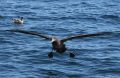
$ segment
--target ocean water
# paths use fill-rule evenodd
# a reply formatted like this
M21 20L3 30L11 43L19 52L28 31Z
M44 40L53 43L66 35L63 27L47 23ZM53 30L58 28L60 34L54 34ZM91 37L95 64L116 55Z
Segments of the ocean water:
M120 23L120 0L0 0L0 78L120 78ZM87 38L77 39L70 41L66 42L67 47L69 51L73 52L76 56L75 58L69 58L69 55L67 53L63 54L55 54L53 59L49 59L47 55L51 50L51 45L50 41L35 36L18 33L14 33L5 31L9 29L17 29L30 30L40 32L44 34L55 36L61 39L71 35L93 33L106 31L114 33L109 35L91 38ZM24 17L25 22L21 25L18 25L11 23L11 18Z

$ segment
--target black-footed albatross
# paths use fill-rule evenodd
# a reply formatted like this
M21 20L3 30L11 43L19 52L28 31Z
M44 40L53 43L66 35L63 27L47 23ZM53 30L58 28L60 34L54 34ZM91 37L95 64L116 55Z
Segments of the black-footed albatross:
M45 35L42 34L34 31L30 31L15 29L11 30L6 30L9 31L14 32L18 32L27 34L34 35L47 39L47 40L51 40L52 46L52 52L48 53L48 57L51 58L53 58L53 51L56 52L60 53L64 53L67 49L65 44L64 44L66 41L78 38L91 37L98 36L102 35L109 34L109 32L101 32L90 34L81 34L69 37L67 37L63 39L61 39L61 40L55 37L52 37ZM70 52L69 55L69 56L73 58L74 56L75 58L75 54L74 54Z

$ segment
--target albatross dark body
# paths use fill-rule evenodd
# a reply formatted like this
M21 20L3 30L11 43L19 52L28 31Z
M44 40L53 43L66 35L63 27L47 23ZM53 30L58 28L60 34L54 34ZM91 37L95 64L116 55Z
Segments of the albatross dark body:
M53 50L59 53L64 53L67 49L65 45L66 44L62 44L58 45L58 44L55 40L53 43L52 41L52 46Z

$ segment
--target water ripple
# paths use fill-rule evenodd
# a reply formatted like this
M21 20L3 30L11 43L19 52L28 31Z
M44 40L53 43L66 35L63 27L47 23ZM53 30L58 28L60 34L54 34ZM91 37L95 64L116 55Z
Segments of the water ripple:
M62 78L99 78L120 78L119 72L120 68L120 58L119 54L120 40L119 41L120 35L120 14L119 10L120 4L119 6L120 1L116 0L111 1L109 0L98 0L100 1L92 0L83 0L85 1L77 0L73 1L73 0L36 0L2 0L0 4L0 41L0 78ZM74 52L76 56L74 59L70 58L68 53L62 54L55 53L53 59L48 59L48 54L51 50L51 42L41 38L19 33L15 33L4 31L10 29L17 29L30 30L35 31L54 36L61 38L78 34L94 33L98 32L102 32L106 31L112 33L104 36L95 37L91 38L86 38L78 39L66 42L68 48L68 52ZM25 23L21 25L12 24L10 19L20 17L24 17Z

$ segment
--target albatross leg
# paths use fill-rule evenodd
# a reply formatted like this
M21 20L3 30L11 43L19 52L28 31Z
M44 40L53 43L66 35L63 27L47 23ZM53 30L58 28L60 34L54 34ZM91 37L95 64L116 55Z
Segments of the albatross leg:
M75 54L70 52L69 54L70 58L74 58L75 56Z
M50 58L53 58L53 52L49 52L51 53L48 53L48 57Z
M48 57L51 58L53 58L53 54L54 50L52 48L52 50L49 54L48 52Z
M75 56L76 55L72 52L70 52L72 51L68 49L68 51L66 51L70 58L74 58Z

